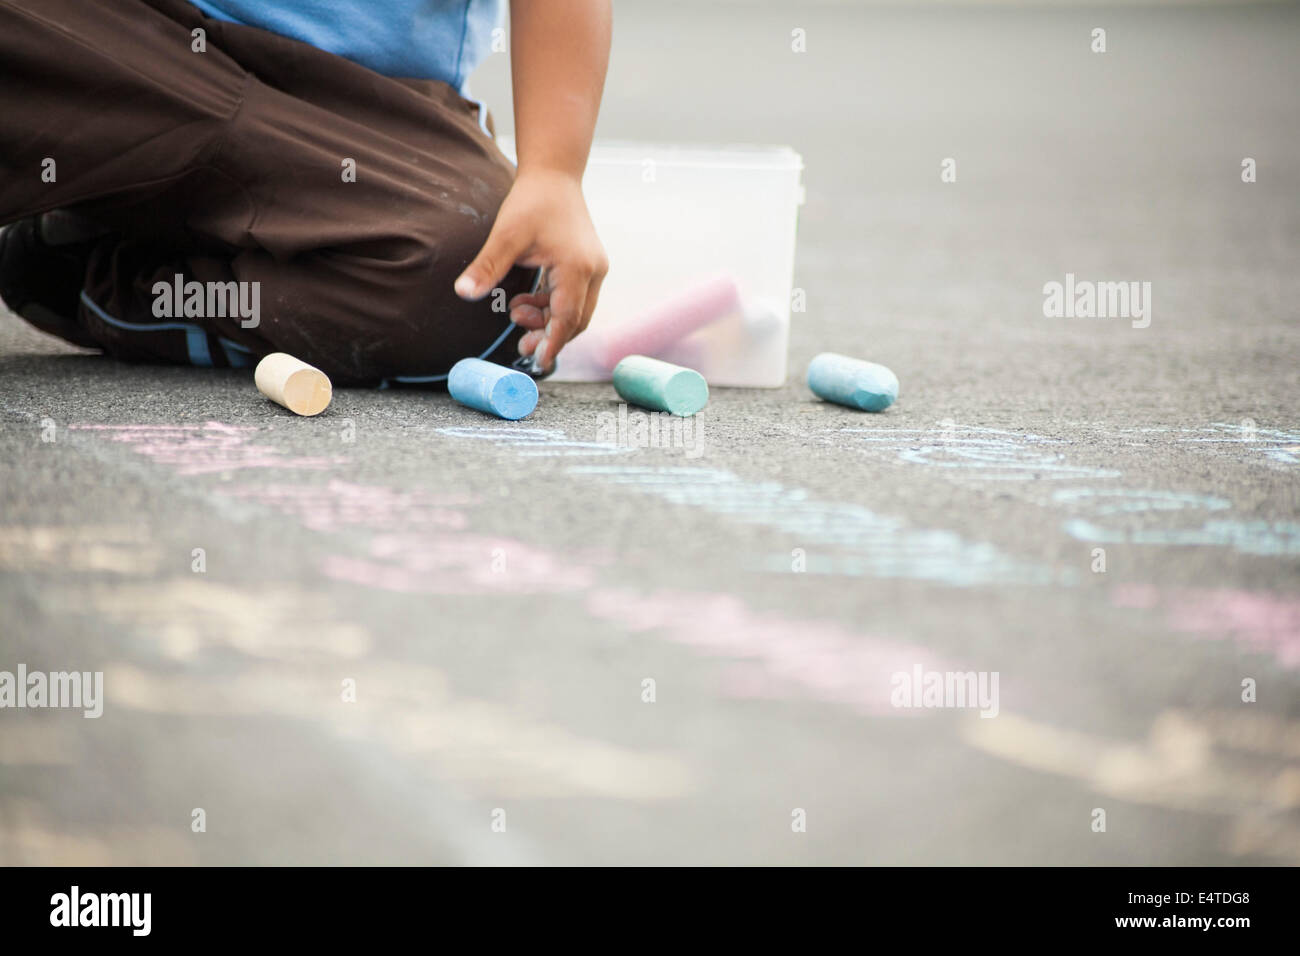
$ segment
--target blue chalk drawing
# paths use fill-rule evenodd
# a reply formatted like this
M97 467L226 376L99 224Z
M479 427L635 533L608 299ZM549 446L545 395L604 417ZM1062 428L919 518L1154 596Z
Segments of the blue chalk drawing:
M437 428L437 432L451 437L487 440L502 446L513 448L523 457L560 457L627 454L636 449L609 443L570 440L562 430L485 425Z
M894 453L900 461L954 471L953 477L972 477L985 480L1021 481L1040 479L1096 479L1117 477L1122 473L1116 470L1069 464L1055 446L1071 444L1066 441L1025 433L951 423L942 423L930 429L904 429L884 427L862 427L841 429L837 434L855 436L855 440L868 444L870 450Z
M1230 547L1238 553L1268 556L1300 556L1300 524L1280 521L1207 521L1201 528L1141 530L1128 531L1103 528L1081 519L1071 519L1062 526L1074 538L1092 543L1186 546L1201 545Z
M1300 430L1260 427L1248 418L1239 423L1214 422L1207 426L1178 428L1160 427L1131 428L1122 430L1119 434L1144 436L1153 435L1167 436L1177 444L1212 446L1240 446L1241 451L1258 456L1273 464L1294 465L1300 464ZM1131 446L1147 446L1148 442L1124 442ZM1237 461L1244 457L1237 455Z
M1090 518L1077 517L1065 521L1062 529L1074 538L1091 543L1181 546L1210 546L1229 547L1238 553L1266 556L1300 556L1300 524L1288 521L1217 518L1204 520L1200 526L1123 528L1089 519L1119 516L1148 515L1155 512L1222 511L1232 508L1231 501L1215 496L1152 490L1102 489L1061 489L1053 494L1053 500L1059 503L1081 506L1089 512Z
M588 466L571 466L567 471L659 497L670 503L693 507L745 524L763 527L789 535L791 541L824 545L840 550L843 555L821 565L823 573L922 580L960 587L993 584L1046 584L1067 581L1050 569L1009 557L990 544L966 541L954 532L912 528L904 518L880 515L858 505L818 501L803 489L787 487L775 481L748 481L726 470L686 467ZM789 554L762 562L766 568L789 570Z
M992 544L967 541L954 532L912 528L905 519L879 515L861 506L812 500L807 491L770 481L748 481L726 470L692 467L570 466L569 473L602 480L675 503L700 508L732 520L784 532L800 543L819 543L837 551L808 557L807 573L925 580L960 587L988 584L1071 584L1075 576L1070 570L1060 572L1003 554ZM451 437L488 440L528 457L599 456L628 453L632 450L619 445L569 440L562 430L482 425L438 428L437 432ZM789 572L789 553L784 553L759 560L759 569Z
M1232 508L1232 502L1216 496L1155 490L1114 488L1103 489L1073 488L1056 490L1051 497L1054 502L1066 504L1083 505L1094 515L1105 515L1159 511L1179 511L1198 508L1210 511L1225 510Z
M1245 450L1254 452L1273 462L1289 465L1300 464L1300 432L1259 427L1249 422L1236 424L1216 422L1201 431L1199 436L1179 438L1179 442L1203 444L1237 444L1246 446Z

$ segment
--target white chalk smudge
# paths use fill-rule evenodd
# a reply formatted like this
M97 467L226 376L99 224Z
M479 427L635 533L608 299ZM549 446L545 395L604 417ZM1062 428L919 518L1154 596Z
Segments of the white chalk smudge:
M569 439L562 430L533 428L508 428L488 426L456 426L436 429L439 433L453 437L486 440L505 447L514 448L522 457L557 457L626 454L636 449L615 444L583 441Z
M853 440L865 444L867 452L885 452L897 457L898 461L954 471L953 477L971 477L985 480L1020 481L1039 479L1117 478L1121 473L1117 470L1070 464L1056 447L1072 443L1031 434L951 423L939 423L934 428L920 429L881 427L845 428L833 434L852 436Z

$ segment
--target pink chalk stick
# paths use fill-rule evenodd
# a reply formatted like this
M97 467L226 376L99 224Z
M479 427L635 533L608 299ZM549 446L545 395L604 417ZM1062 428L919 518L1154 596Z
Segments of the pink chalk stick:
M629 320L605 330L595 354L606 370L612 370L617 363L628 355L658 357L661 352L702 327L741 309L741 302L735 281L729 276L717 276L699 284Z

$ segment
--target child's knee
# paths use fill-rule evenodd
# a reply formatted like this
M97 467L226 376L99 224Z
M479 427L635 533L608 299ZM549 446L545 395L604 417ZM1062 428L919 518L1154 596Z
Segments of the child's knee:
M478 228L435 235L431 229L415 228L407 236L384 239L363 249L323 250L306 260L274 265L265 277L262 298L265 319L260 335L272 346L319 367L342 384L370 383L397 377L426 377L444 374L459 358L479 355L510 331L509 302L514 295L531 289L536 279L536 269L513 268L489 295L475 302L463 301L452 288L456 278L476 253L487 232Z

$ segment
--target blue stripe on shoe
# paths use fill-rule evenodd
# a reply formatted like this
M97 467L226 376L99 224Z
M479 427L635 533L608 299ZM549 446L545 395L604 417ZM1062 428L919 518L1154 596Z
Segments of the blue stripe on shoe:
M83 288L80 294L81 301L101 319L112 326L131 331L182 331L186 333L187 350L191 364L200 367L212 367L213 363L206 332L195 324L172 322L150 323L134 323L111 316L93 301ZM218 337L218 341L230 366L236 368L248 368L256 364L251 350L230 340ZM431 376L398 376L382 380L378 388L387 388L389 382L416 384L440 382L448 379L448 373ZM496 339L478 357L485 360L499 347L517 326L511 320ZM532 291L537 289L541 275L540 269Z
M186 330L186 341L191 365L211 368L213 364L208 343L207 333L198 327L194 327Z
M253 351L245 347L225 338L218 339L229 365L233 368L249 368L254 366L256 362Z
M212 359L207 339L207 333L198 326L190 323L133 323L111 316L96 304L83 289L80 294L80 300L101 319L112 326L131 331L182 331L186 333L187 350L191 364L200 367L212 367Z

